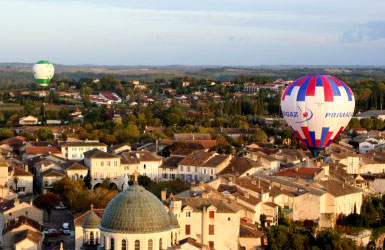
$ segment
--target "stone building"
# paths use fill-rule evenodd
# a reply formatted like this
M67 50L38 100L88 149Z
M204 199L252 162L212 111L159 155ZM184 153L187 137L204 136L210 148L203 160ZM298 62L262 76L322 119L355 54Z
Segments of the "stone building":
M82 242L82 246L76 244L75 249L99 249L103 250L118 249L126 250L131 249L139 250L148 249L168 249L177 244L179 227L178 223L172 212L167 212L166 208L158 198L140 186L135 181L134 185L117 195L108 205L104 211L100 220L101 211L94 212L92 208L86 217L75 217L75 225L79 225L82 219L82 227L76 226L75 231L76 243Z

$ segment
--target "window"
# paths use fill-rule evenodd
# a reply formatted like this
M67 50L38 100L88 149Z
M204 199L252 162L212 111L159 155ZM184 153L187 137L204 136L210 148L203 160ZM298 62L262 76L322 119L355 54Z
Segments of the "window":
M145 165L144 163L143 168L146 169L146 164Z
M110 166L110 161L107 161L107 166Z
M187 167L187 172L190 172L190 166Z
M159 242L159 250L160 250L164 249L162 247L162 239L160 237Z
M206 174L206 169L203 170L204 174Z
M103 168L104 164L104 161L101 161L101 165Z
M209 235L214 235L214 225L209 225Z
M112 237L110 240L110 250L114 250L114 240Z
M214 248L214 241L209 241L208 244L209 242L209 247L212 248Z
M185 235L190 235L191 226L188 224L186 225L185 226Z
M191 212L190 211L186 211L186 217L191 217Z
M213 211L209 211L209 217L210 219L214 219L214 216L215 212Z
M214 172L212 168L211 170L211 174L214 174Z
M122 250L127 250L127 243L125 239L123 239L122 242Z
M148 241L148 250L153 250L153 241L154 240L150 239Z
M183 166L180 166L180 170L183 171Z
M137 240L135 242L135 250L140 250L140 242L141 241Z
M114 161L114 166L117 166L117 161Z
M89 244L92 245L94 244L94 234L91 230L90 235L90 240Z
M195 168L195 172L198 172L198 168L196 166Z

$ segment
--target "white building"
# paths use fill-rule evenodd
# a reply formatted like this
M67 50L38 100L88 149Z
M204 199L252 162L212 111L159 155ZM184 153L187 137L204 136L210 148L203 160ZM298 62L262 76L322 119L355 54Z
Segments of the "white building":
M101 149L94 149L84 153L84 161L85 165L89 168L91 180L91 187L95 188L99 186L105 179L109 179L113 188L121 190L124 183L125 176L130 174L129 164L124 161L122 161L122 157L118 155L114 155L100 150Z
M101 143L97 141L85 141L81 142L68 142L61 145L62 156L70 160L83 160L84 158L84 153L93 149L98 149L102 151L107 152L107 145L103 143Z
M23 117L19 119L19 124L22 125L34 125L38 124L38 118L33 116L26 116L28 117Z
M123 159L125 159L129 165L133 167L130 168L131 172L129 173L132 175L136 171L141 175L146 176L154 180L158 179L159 177L159 167L161 166L162 162L162 158L159 156L155 154L145 150L141 150L143 151L135 151L123 152L121 155ZM136 166L136 168L134 167L133 166Z
M76 244L75 249L80 250L82 247L86 249L97 249L105 250L116 249L123 250L162 249L169 249L177 244L179 227L178 222L172 213L168 213L162 202L154 195L138 185L136 180L134 184L114 198L108 205L103 213L102 219L99 218L100 212L89 211L87 216L82 216L75 218L75 240ZM81 228L77 225L82 224Z
M227 203L222 200L207 198L196 198L185 200L182 207L182 200L179 200L171 198L170 201L169 208L177 218L180 226L179 237L180 240L191 238L206 247L217 249L229 249L234 250L238 249L239 242L238 242L240 226L240 214L238 206L234 204Z

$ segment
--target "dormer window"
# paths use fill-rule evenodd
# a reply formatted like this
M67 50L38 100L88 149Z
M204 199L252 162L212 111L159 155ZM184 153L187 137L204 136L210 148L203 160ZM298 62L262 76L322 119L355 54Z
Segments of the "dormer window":
M214 219L215 215L215 211L209 211L209 217L210 219Z

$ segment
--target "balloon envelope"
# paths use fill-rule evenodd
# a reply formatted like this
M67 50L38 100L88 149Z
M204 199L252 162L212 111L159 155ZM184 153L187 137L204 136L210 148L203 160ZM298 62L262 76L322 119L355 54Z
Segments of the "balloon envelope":
M45 60L40 60L42 61L38 61L33 67L33 74L37 83L41 86L48 86L48 85L53 77L54 75L54 66L50 62Z
M288 86L284 91L281 98L281 110L286 121L292 130L305 146L309 148L313 155L317 156L319 152L329 145L336 139L346 126L353 115L355 104L354 96L352 91L345 83L338 79L328 75L309 75L298 79Z

